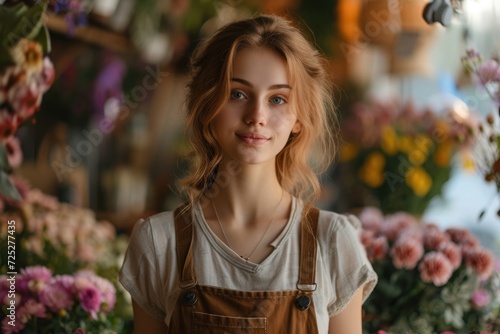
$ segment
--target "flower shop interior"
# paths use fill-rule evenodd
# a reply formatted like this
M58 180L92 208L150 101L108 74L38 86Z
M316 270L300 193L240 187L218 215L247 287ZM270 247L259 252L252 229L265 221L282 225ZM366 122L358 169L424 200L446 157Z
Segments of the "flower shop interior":
M189 146L184 134L184 100L190 56L200 41L222 25L258 13L278 14L292 21L327 57L341 133L336 162L320 177L323 189L318 208L357 215L361 222L359 237L380 280L363 307L363 333L500 333L500 53L500 3L496 0L156 0L0 0L0 279L2 333L132 333L133 323L131 300L117 279L132 228L139 219L177 207L185 201L175 186L187 167ZM425 272L426 266L435 266L440 273Z

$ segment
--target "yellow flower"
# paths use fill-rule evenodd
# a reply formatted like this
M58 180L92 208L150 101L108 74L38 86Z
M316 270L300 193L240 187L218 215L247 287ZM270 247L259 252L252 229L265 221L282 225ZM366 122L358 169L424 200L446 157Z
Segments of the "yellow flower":
M438 146L434 155L434 160L437 166L444 168L445 167L449 166L450 162L453 152L453 147L452 142L448 140L439 145Z
M373 188L376 188L382 185L384 181L383 169L371 168L365 165L360 169L359 173L359 177L364 183Z
M366 157L365 162L359 171L359 178L365 183L369 186L374 188L378 187L382 185L384 181L384 175L385 159L383 155L379 152L372 152Z
M392 127L388 126L387 126L382 129L381 147L383 151L390 155L396 154L398 150L397 141L397 135L395 131Z
M414 149L414 150L409 153L409 160L414 166L418 166L425 162L426 158L427 158L425 153L421 150L417 148Z
M352 160L358 153L358 148L355 144L351 143L345 143L341 146L340 151L340 160L346 162Z
M417 196L422 197L428 193L430 189L432 184L432 180L428 173L424 169L420 167L416 167L414 168L410 168L406 174L406 182L408 185L414 192Z
M413 143L412 138L406 135L402 135L404 136L400 137L398 143L397 143L399 150L408 154L412 151L413 147Z
M422 151L425 155L428 155L434 145L433 142L429 136L425 134L421 134L417 135L414 141L414 143L415 147Z
M383 169L385 166L385 159L383 155L379 152L371 152L367 157L365 161L366 166L370 168L379 169Z

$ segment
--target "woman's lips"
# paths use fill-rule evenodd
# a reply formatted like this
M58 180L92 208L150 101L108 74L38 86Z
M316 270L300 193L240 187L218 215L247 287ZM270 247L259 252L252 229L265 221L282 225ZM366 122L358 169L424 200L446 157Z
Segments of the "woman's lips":
M250 133L245 133L241 134L237 134L237 137L242 141L248 144L255 145L261 145L268 141L269 138L261 135L260 134Z

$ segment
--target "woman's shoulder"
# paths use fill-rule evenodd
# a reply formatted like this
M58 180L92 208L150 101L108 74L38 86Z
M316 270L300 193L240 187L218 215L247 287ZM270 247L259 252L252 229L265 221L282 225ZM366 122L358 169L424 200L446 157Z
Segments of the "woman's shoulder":
M361 228L361 224L359 220L355 215L348 213L339 213L332 211L320 209L320 211L318 223L318 227L326 228L332 231L353 230L358 230Z
M175 232L174 221L174 211L162 211L164 212L157 213L148 217L139 219L134 225L131 237L133 239L139 239L143 240L152 238L159 235L170 236Z

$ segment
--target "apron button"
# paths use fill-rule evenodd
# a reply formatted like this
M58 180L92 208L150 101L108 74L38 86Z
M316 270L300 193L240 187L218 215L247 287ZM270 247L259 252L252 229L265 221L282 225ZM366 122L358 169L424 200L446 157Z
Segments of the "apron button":
M191 306L195 304L197 302L197 298L196 294L192 291L188 291L186 292L185 292L182 299L182 303L185 305Z
M296 303L295 303L297 308L302 311L306 310L310 305L311 304L311 300L308 296L302 295L301 295L296 299Z

